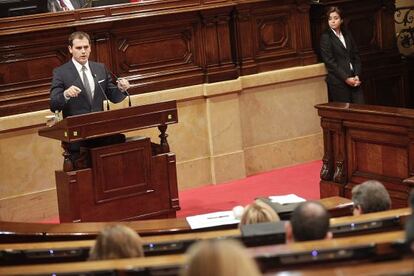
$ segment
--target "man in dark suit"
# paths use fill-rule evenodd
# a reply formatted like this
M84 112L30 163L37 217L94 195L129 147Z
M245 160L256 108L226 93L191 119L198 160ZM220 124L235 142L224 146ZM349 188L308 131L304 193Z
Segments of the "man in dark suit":
M48 0L48 9L50 12L54 12L71 10L83 8L89 6L88 1L84 0Z
M364 103L362 89L360 88L361 82L359 78L361 71L361 63L357 47L350 33L345 31L341 27L343 20L342 21L341 11L336 7L330 7L327 12L329 28L322 34L320 44L320 53L328 72L326 80L328 87L328 91L329 101L356 103Z
M103 110L103 101L107 99L115 103L120 102L127 96L123 93L130 87L128 80L121 78L117 80L117 85L113 84L110 73L103 64L95 62L89 61L89 57L91 52L91 45L89 35L83 32L75 32L70 35L68 49L72 55L72 59L54 70L50 94L50 108L52 112L62 111L63 117L101 111ZM79 158L80 147L84 146L87 147L112 143L113 141L99 139L97 140L88 140L83 143L73 143L65 145L71 155L72 162ZM116 141L120 138L115 138Z

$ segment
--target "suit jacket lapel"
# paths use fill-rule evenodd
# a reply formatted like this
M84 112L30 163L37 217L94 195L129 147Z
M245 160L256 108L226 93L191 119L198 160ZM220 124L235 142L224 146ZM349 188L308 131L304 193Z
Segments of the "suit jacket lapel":
M340 47L344 50L347 50L348 46L347 48L345 48L345 47L341 41L340 41L339 37L336 34L335 35L331 29L331 33L330 34L333 39L334 42ZM348 44L346 39L345 42L347 46L349 45ZM345 39L345 36L344 37Z

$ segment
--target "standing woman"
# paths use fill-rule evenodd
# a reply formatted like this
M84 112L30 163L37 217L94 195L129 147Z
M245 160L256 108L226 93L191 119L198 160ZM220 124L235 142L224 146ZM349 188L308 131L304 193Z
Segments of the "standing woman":
M362 90L360 86L361 82L359 78L361 71L361 63L357 47L350 33L340 27L343 22L341 10L338 7L334 6L328 8L327 13L329 28L322 34L320 43L321 57L327 69L328 73L326 80L328 87L328 93L329 101L355 103L364 103L364 99Z

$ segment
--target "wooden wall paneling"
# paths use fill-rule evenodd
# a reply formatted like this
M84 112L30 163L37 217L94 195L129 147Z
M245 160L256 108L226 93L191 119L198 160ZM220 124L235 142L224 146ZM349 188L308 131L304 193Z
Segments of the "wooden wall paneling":
M112 39L108 29L103 29L103 32L95 33L93 32L91 33L87 31L86 32L93 37L93 49L91 55L91 60L95 60L99 62L104 63L108 68L108 69L112 71L114 67L112 58L113 56L113 52L111 43Z
M203 49L205 53L205 69L206 73L205 80L207 82L214 82L238 78L238 69L233 54L235 50L231 38L232 32L231 34L232 14L233 7L227 7L213 13L209 10L200 12L201 20L203 27L203 39L204 45Z
M4 116L48 108L49 92L52 70L69 59L66 42L69 34L78 29L89 33L93 41L91 59L105 63L110 70L120 77L127 77L132 85L130 93L135 94L172 88L233 79L241 75L252 74L265 71L315 63L315 57L310 48L308 15L309 5L305 0L285 0L278 2L267 0L210 0L206 1L188 0L183 1L170 0L166 1L146 1L138 3L81 9L73 11L41 14L4 19L0 19L0 109L0 116ZM13 79L9 72L16 71L19 79ZM14 45L25 45L20 50Z
M133 20L123 24L119 23L111 30L112 34L112 38L114 73L123 76L128 76L133 86L131 89L132 94L201 83L203 82L203 64L202 49L203 45L201 33L201 25L198 17L196 13L181 14L179 20L174 16L168 16Z
M3 37L0 43L0 116L31 111L34 109L43 109L49 107L48 100L50 83L53 69L68 59L68 53L66 44L67 38L67 33L64 29L52 33L44 31L43 32L27 33Z
M251 15L250 8L247 6L237 6L234 15L234 21L235 19L234 28L234 35L236 38L236 50L237 48L236 56L237 62L240 69L240 74L245 75L254 74L258 72L257 64L255 60L254 40L252 39L254 26L253 23L253 19Z
M297 40L298 54L301 59L301 65L306 65L313 64L318 60L312 47L311 29L310 16L309 17L310 8L309 1L305 0L300 0L302 1L297 1L297 6L295 12L294 18L296 27L295 29L297 33Z
M403 66L396 64L391 64L386 67L372 67L364 71L364 91L368 91L370 92L365 94L365 100L370 103L374 102L379 105L390 106L400 106L404 107L409 105L410 101L407 65L404 62Z
M253 9L252 13L255 23L254 27L255 32L254 37L256 45L256 49L255 53L259 68L259 71L265 71L276 68L282 68L305 65L317 61L314 53L309 51L310 42L309 31L309 15L308 17L309 4L302 1L287 1L279 5L269 2ZM304 43L305 40L309 42Z

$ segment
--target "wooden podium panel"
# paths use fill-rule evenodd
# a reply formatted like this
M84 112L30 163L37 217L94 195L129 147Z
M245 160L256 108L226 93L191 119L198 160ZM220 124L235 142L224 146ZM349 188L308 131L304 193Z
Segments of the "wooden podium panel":
M50 127L39 129L39 135L62 141L62 146L65 150L64 154L63 171L55 171L56 179L59 213L61 222L85 222L134 220L148 218L166 218L175 217L176 210L180 210L178 196L175 155L170 152L166 133L167 125L178 122L176 101L172 101L132 107L116 110L92 113L68 117ZM105 143L90 142L81 146L80 156L69 151L69 143L80 142L93 138L98 138L149 127L157 127L160 131L160 144L152 143L148 137L136 137L128 139L105 139Z
M151 156L151 143L149 138L142 139L115 145L91 149L91 155L93 162L92 168L70 172L56 171L57 186L60 220L62 222L82 222L135 220L149 218L164 218L175 217L175 213L179 208L175 172L175 154L168 153Z
M335 195L351 198L351 191L354 186L366 180L375 179L380 181L384 184L391 196L393 209L407 206L408 198L413 183L410 178L414 175L414 111L410 109L368 105L362 105L343 103L329 103L317 105L318 113L321 117L321 125L323 129L324 149L323 166L321 170L321 197L327 197Z

